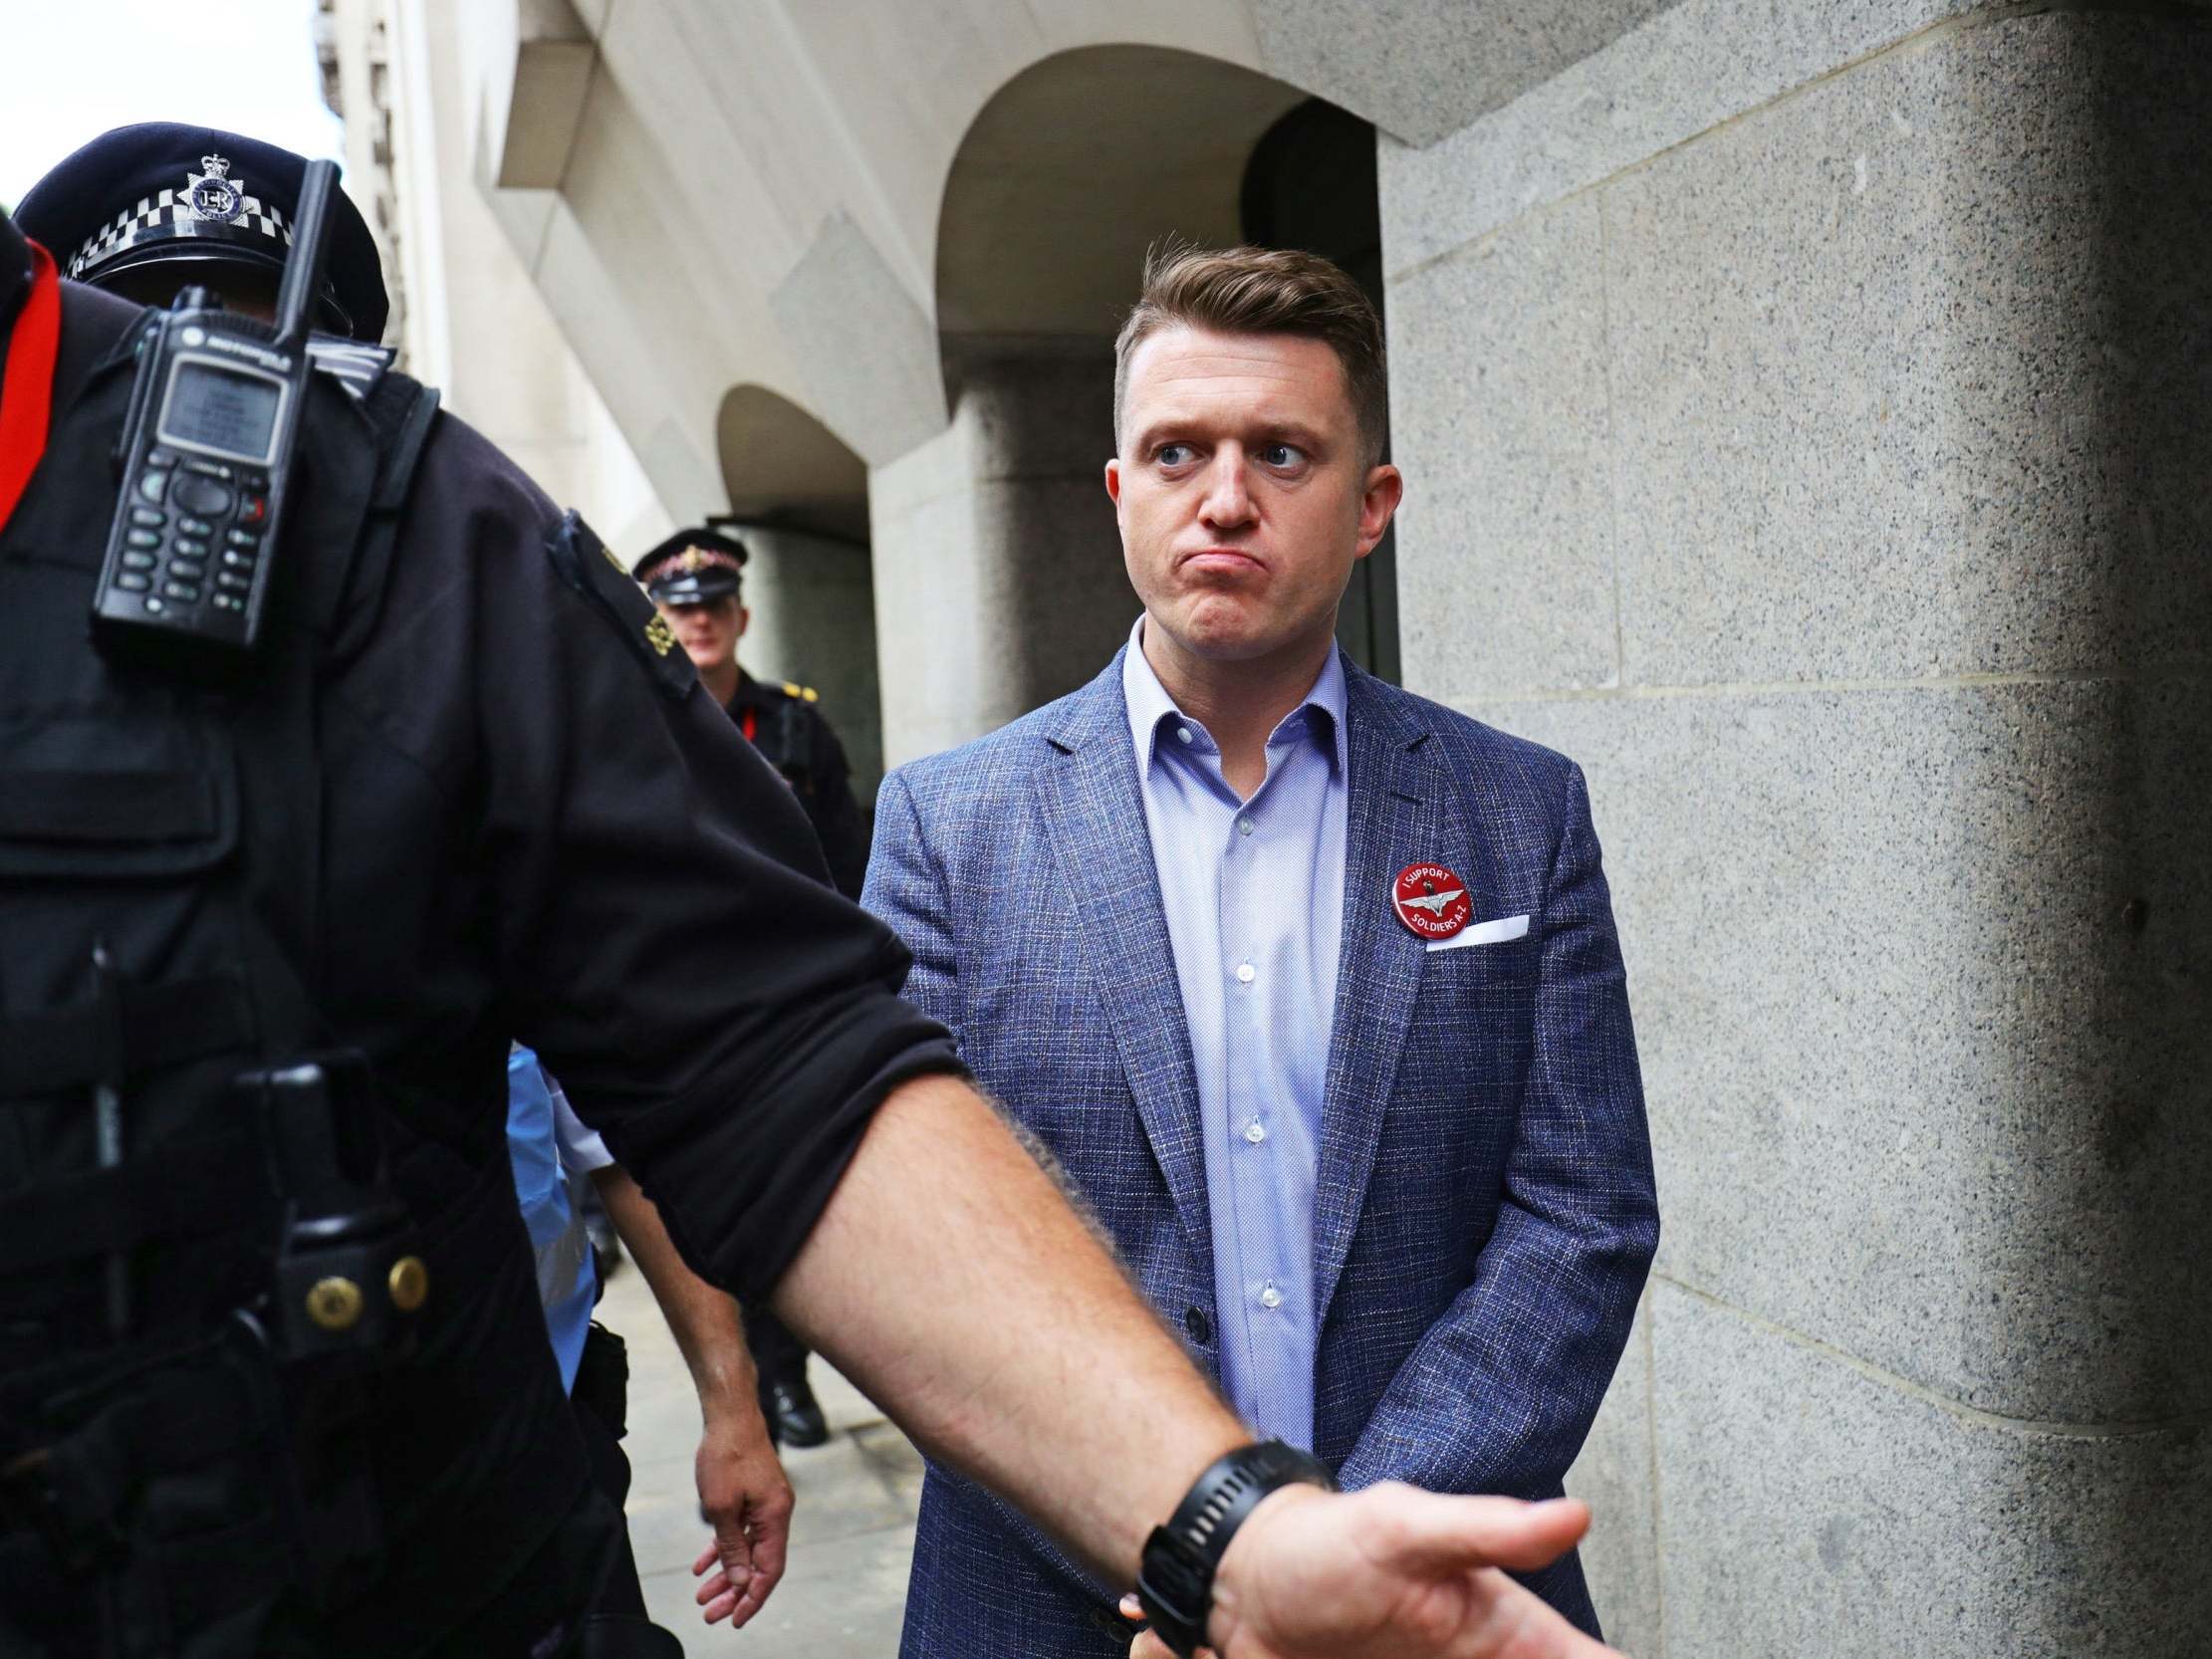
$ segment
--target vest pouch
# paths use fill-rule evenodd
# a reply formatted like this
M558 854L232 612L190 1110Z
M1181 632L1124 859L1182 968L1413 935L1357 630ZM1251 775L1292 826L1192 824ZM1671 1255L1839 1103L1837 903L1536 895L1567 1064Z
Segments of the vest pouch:
M14 1223L0 1242L0 1309L9 1320L49 1323L60 1341L74 1342L83 1299L99 1296L100 1254L128 1259L130 1335L185 1339L236 1304L244 1263L235 1249L185 1250L181 1240L210 1241L245 1218L211 1201L185 1217L183 1201L216 1189L163 1178L181 1162L236 1176L241 1167L222 1157L230 1080L257 1057L263 1017L251 991L237 883L244 843L242 787L232 736L210 705L153 688L119 688L110 709L81 696L45 708L0 710L0 1206ZM87 1241L83 1257L60 1258L66 1224L80 1217L111 1224L112 1238ZM116 1006L105 1010L92 957L102 942L116 967ZM94 1101L104 1080L118 1085L120 1111L113 1136ZM63 1225L34 1225L33 1217L58 1208Z
M0 883L43 878L85 884L197 876L226 862L238 847L240 828L240 785L228 731L213 721L182 719L142 709L151 718L139 726L110 714L98 720L42 711L34 721L0 721Z
M259 1652L290 1586L299 1542L287 1508L286 1412L277 1376L258 1338L245 1323L233 1321L207 1338L162 1350L122 1349L9 1381L6 1407L8 1456L0 1467L0 1533L34 1534L46 1548L9 1554L12 1579L0 1623L0 1647L12 1653L19 1636L36 1652L98 1655L100 1659L228 1659Z

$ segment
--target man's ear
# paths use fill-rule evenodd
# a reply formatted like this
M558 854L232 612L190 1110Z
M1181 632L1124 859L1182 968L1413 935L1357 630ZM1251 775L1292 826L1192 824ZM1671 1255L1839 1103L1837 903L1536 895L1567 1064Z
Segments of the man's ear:
M1107 494L1118 510L1120 494L1120 482L1118 456L1107 459L1105 468L1105 483Z
M1403 496L1403 478L1394 465L1379 464L1369 469L1361 498L1355 557L1365 557L1379 542Z
M740 603L737 613L736 637L742 638L749 626L750 614L750 609Z

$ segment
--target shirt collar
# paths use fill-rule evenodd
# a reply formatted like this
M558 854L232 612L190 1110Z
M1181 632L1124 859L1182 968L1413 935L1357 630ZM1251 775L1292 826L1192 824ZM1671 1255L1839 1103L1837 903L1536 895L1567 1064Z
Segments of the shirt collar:
M1156 676L1142 650L1144 617L1140 614L1131 632L1122 662L1122 682L1130 729L1141 772L1148 772L1155 757L1159 733L1166 720L1188 721ZM1328 718L1324 721L1305 720L1306 731L1331 754L1339 778L1346 776L1348 747L1346 738L1347 684L1340 648L1332 647L1317 678L1298 708L1285 717L1285 725L1317 711ZM1188 722L1196 731L1204 731L1196 721Z

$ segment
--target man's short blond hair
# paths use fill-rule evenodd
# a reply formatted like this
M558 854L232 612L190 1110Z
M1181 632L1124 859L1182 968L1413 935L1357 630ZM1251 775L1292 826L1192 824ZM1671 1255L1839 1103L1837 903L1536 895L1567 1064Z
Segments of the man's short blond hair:
M1320 340L1329 346L1342 363L1367 466L1379 461L1387 442L1387 383L1383 330L1377 313L1359 286L1336 264L1310 253L1243 246L1221 249L1155 247L1146 257L1140 298L1117 335L1113 410L1115 441L1119 444L1131 357L1142 342L1156 331L1177 325L1227 334L1287 335Z

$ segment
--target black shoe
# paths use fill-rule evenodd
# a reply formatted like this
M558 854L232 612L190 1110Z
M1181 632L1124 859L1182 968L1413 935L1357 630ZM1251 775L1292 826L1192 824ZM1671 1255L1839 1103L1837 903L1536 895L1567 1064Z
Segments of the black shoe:
M803 1449L819 1447L827 1443L829 1432L824 1415L803 1374L795 1378L764 1381L761 1388L761 1405L773 1439L779 1444Z

